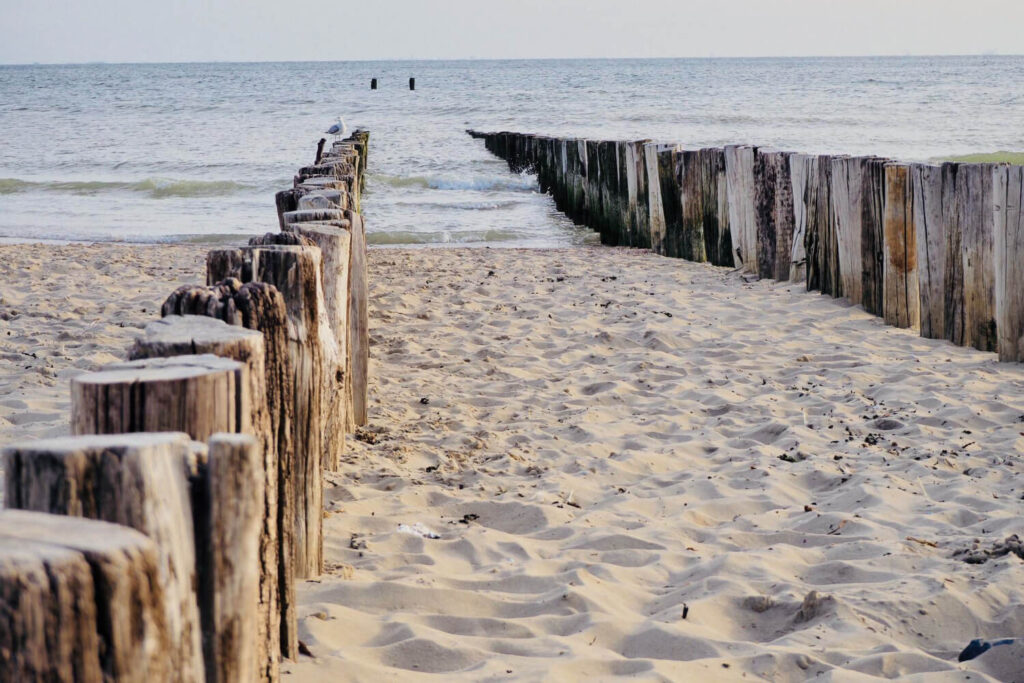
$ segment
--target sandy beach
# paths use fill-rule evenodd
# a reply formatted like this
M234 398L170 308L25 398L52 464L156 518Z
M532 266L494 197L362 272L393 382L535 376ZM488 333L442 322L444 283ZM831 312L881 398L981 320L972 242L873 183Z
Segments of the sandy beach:
M955 656L971 640L1024 634L1024 559L997 550L1007 536L1024 533L1024 366L891 327L859 308L774 281L747 282L736 272L632 250L587 247L561 250L465 249L371 249L371 423L351 439L341 472L327 475L324 577L299 586L301 638L310 655L282 667L286 680L577 680L629 676L644 680L867 680L872 677L949 681L1016 680L1005 655L995 651L961 665ZM176 286L201 280L206 246L0 245L0 444L67 433L69 378L118 359Z

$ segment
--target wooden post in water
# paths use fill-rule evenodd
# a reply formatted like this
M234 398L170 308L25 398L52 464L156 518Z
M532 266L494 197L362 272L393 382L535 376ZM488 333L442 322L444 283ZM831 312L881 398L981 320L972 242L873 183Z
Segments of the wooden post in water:
M2 677L9 681L193 681L203 679L190 651L187 659L177 660L180 632L170 630L168 611L172 604L164 589L175 589L161 580L161 565L154 542L134 529L98 521L10 509L0 511L0 605L0 650L3 662Z
M416 87L416 80L414 77L409 79L409 90L414 91Z
M326 138L321 138L318 143L316 155L314 165L319 165L321 161L324 146L326 142Z
M370 89L373 90L377 90L378 86L378 79L376 78L372 78L371 80Z

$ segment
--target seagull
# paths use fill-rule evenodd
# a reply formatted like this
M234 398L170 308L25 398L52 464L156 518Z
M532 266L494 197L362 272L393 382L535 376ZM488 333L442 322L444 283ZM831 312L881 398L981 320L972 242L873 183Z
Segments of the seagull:
M339 116L336 123L331 126L326 132L328 134L334 135L336 140L340 138L345 137L348 133L348 128L342 117Z

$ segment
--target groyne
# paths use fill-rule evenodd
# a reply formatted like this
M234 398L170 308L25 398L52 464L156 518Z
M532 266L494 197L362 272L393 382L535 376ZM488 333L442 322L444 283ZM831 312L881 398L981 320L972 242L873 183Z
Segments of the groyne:
M314 579L323 572L323 472L338 468L346 433L366 422L368 331L365 227L359 210L370 136L359 130L324 152L322 141L314 164L300 168L292 187L277 194L279 231L255 236L243 247L212 250L207 257L205 282L178 288L120 362L74 378L71 388L71 437L9 445L2 450L6 506L0 521L0 679L71 681L277 681L282 660L299 658L295 588L297 579Z
M941 165L906 163L874 156L809 155L747 145L695 149L649 141L600 141L507 132L486 133L467 130L514 171L536 173L542 191L552 194L557 208L576 222L599 232L603 245L649 248L665 256L739 269L757 277L791 282L833 297L843 297L894 326L919 329L922 336L998 353L1001 361L1024 361L1024 220L1022 216L1024 167L1002 164L945 163Z

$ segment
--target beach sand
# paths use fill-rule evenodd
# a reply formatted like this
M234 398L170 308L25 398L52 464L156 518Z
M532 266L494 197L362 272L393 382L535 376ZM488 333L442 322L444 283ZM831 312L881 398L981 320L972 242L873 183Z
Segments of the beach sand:
M324 577L300 585L301 639L313 656L282 666L286 680L600 680L618 675L647 680L857 680L918 674L930 681L1012 679L1006 656L996 650L961 666L955 656L971 639L1024 635L1024 561L1012 554L969 565L954 551L992 546L1024 528L1024 367L887 326L862 310L781 282L746 282L737 273L633 250L591 247L565 250L371 250L371 423L352 439L341 472L327 475ZM118 357L176 285L200 281L205 247L0 246L0 444L66 432L68 379Z

